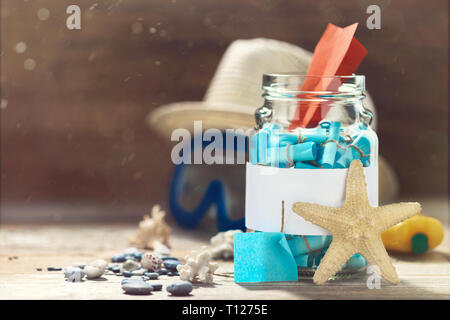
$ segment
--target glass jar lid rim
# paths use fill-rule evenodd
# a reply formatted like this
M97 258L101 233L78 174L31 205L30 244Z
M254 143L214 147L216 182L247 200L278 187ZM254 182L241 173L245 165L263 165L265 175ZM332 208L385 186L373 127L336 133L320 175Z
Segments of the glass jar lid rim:
M270 73L265 73L264 72L263 77L271 78L280 77L286 77L311 78L320 78L341 79L363 79L366 77L363 75L359 75L355 74L349 75L309 75L305 73L291 72L282 72L278 73L276 72Z
M263 76L262 87L265 92L273 94L280 93L310 93L312 92L324 94L330 94L346 92L346 95L351 94L359 94L365 91L365 75L354 75L338 76L308 75L304 73L265 73ZM302 85L307 81L311 81L308 86L319 84L322 84L314 90L305 90ZM317 89L323 87L320 91Z

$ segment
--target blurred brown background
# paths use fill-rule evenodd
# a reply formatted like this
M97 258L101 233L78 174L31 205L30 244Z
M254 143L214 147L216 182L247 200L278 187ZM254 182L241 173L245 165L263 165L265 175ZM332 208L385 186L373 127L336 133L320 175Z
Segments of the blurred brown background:
M290 42L312 51L329 21L343 27L356 21L360 23L356 36L370 52L358 71L367 76L367 86L378 109L380 151L394 168L398 176L403 197L410 198L418 194L447 194L448 175L448 0L423 1L419 0L374 1L222 0L199 1L139 0L7 0L1 2L1 200L3 216L16 214L11 207L58 203L67 206L93 204L124 216L142 216L141 208L158 202L167 208L168 187L172 171L169 142L155 135L144 121L150 110L164 103L189 100L201 100L223 52L232 41L239 38L267 37ZM77 3L82 9L82 30L69 31L65 26L67 5ZM381 7L381 30L367 30L366 25L366 7L378 3ZM74 209L73 215L81 215L82 210ZM86 215L96 214L91 209Z

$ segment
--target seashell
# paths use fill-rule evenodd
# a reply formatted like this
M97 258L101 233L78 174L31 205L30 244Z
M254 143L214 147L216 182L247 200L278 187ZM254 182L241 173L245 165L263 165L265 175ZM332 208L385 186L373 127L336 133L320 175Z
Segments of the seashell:
M140 269L141 266L140 263L137 262L133 260L127 260L122 266L122 270L130 272Z
M163 262L161 258L158 255L149 253L145 253L142 258L141 263L142 267L149 270L150 271L156 272L160 270Z

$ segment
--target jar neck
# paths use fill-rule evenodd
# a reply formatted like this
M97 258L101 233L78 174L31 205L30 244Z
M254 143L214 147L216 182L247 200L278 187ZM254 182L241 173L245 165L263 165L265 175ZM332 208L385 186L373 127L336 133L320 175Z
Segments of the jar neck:
M292 120L300 120L297 118L305 115L306 109L313 110L321 116L321 119L332 121L340 121L344 126L357 125L362 122L370 125L372 116L363 106L365 85L364 76L320 77L310 76L295 74L265 74L263 77L263 89L264 105L256 111L255 115L257 124L260 127L267 122L275 121L284 126L288 126Z

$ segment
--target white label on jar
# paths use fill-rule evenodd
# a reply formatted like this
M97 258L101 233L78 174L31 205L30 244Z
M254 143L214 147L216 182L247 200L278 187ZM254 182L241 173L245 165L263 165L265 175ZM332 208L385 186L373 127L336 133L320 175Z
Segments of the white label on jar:
M292 211L292 205L296 202L306 202L335 207L344 205L346 180L348 169L310 169L278 168L251 164L247 162L246 173L246 202L245 217L246 227L257 231L276 232L281 231L282 201L284 201L284 233L302 235L330 235L327 230L307 221ZM364 168L370 206L378 207L378 165Z

